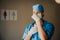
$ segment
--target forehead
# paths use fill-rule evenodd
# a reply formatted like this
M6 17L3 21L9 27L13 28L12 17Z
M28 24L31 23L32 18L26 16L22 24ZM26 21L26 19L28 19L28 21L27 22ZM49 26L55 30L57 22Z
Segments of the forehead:
M33 13L42 13L40 12L36 10L37 11L33 11Z

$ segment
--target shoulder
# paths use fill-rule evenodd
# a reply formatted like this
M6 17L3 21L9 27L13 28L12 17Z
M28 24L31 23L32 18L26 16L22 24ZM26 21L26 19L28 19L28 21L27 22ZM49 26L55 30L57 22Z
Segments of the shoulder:
M31 29L34 25L35 22L33 22L26 25L27 30L28 29Z
M47 21L46 22L47 25L53 26L55 25L51 22Z
M47 30L45 30L48 36L48 39L50 39L54 33L55 29L54 25L52 25L54 24L48 21L45 21L45 24L46 28L45 29Z
M54 24L48 21L45 21L46 25L46 28L51 29L55 30L53 29L55 29Z

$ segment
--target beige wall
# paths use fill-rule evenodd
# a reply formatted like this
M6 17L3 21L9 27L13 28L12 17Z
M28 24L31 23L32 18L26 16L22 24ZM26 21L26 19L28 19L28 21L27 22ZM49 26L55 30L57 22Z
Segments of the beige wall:
M1 21L0 19L0 36L2 40L23 40L21 39L22 37L23 33L25 29L25 26L33 21L31 18L32 12L32 6L35 2L32 1L34 0L25 0L27 1L23 0L0 0L0 9L14 9L12 10L16 9L18 13L17 12L17 17L18 17L17 21ZM41 0L37 2L41 4L44 6L45 10L45 15L44 19L49 21L53 23L55 26L55 32L53 37L52 40L59 40L60 38L59 39L60 35L59 33L60 33L59 29L60 31L59 27L60 29L60 24L59 26L60 22L60 18L59 20L60 14L60 5L55 3L54 1L50 0Z

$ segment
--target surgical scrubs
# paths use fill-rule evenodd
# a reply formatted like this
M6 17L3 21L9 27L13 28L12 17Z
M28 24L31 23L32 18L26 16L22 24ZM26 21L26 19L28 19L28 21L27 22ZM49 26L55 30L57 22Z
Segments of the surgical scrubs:
M51 23L45 20L44 20L42 24L43 29L47 35L48 36L48 40L50 40L54 32L54 25ZM26 28L22 38L24 40L24 39L28 34L28 33L33 26L34 26L35 22L32 23L26 26ZM41 40L41 37L40 39L39 35L37 31L35 34L34 33L30 39L31 40Z

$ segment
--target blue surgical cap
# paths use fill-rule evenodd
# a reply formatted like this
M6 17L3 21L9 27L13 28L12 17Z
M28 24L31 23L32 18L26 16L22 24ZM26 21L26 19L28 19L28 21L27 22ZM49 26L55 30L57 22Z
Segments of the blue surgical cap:
M44 11L44 9L42 5L40 4L37 4L33 5L33 11L45 12Z

